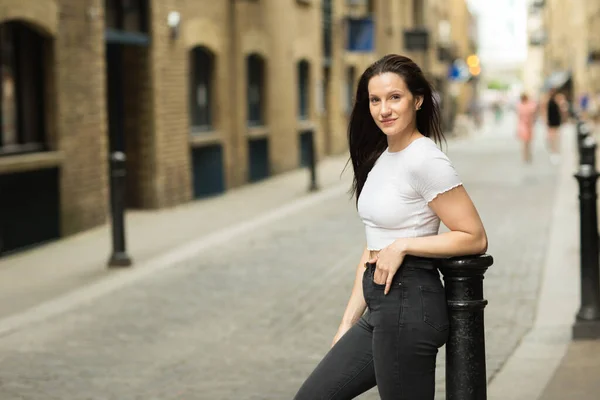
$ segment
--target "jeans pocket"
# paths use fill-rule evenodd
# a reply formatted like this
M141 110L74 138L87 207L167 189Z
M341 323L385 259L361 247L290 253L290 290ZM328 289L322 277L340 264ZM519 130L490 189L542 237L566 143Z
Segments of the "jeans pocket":
M448 330L449 324L446 299L444 289L435 287L424 286L420 286L421 303L423 314L423 321L438 331L443 331Z
M362 284L363 294L364 299L367 304L368 307L370 307L370 301L369 290L370 278L368 270L365 270L363 274Z

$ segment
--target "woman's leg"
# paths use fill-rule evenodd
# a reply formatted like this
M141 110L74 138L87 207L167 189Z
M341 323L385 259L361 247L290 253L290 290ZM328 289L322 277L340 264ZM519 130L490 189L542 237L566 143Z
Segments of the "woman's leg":
M550 151L553 154L558 154L559 150L558 145L558 127L554 126L550 126L548 129L548 135Z
M532 160L531 153L530 140L523 140L523 161L528 164L531 163L531 158Z
M296 400L351 400L376 385L373 362L372 343L373 327L369 324L368 317L363 316L330 350L303 384L294 398Z

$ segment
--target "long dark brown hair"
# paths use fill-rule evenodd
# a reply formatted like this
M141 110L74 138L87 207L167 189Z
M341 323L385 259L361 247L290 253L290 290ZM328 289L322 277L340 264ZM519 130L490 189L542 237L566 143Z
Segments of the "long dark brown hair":
M356 197L357 202L368 175L378 158L387 147L387 137L378 127L370 114L368 84L372 77L388 72L394 73L400 76L414 97L423 96L423 101L420 109L416 115L416 126L419 132L425 136L433 139L438 145L445 140L441 126L439 103L433 98L433 88L424 75L420 67L410 59L400 55L391 54L383 57L368 67L361 76L357 88L354 106L352 111L348 128L348 139L350 158L348 162L352 163L354 174L353 184L350 191L351 195Z

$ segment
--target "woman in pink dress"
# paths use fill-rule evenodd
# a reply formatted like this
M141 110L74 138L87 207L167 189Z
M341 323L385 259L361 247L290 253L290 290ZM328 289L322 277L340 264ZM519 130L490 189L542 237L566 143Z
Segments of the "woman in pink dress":
M517 105L518 123L518 128L517 132L519 137L523 144L523 159L525 163L530 163L532 158L531 153L531 148L530 144L533 136L533 129L535 121L537 109L537 105L534 101L529 99L527 94L523 93L521 96L521 102Z

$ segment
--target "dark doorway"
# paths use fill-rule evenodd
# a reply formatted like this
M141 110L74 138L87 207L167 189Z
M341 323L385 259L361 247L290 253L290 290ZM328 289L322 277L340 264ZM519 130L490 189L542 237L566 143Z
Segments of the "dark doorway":
M199 198L219 194L225 191L224 179L223 156L222 146L219 144L202 147L192 149L193 179L194 198Z
M249 181L254 182L266 179L270 174L268 139L266 138L262 138L260 139L253 139L249 140L248 151L249 149Z
M15 173L14 174L0 175L0 222L0 257L16 250L20 250L58 238L60 234L59 207L59 172L57 168Z
M299 133L299 150L300 152L299 157L299 161L300 167L309 167L312 155L313 149L313 130L306 130Z

